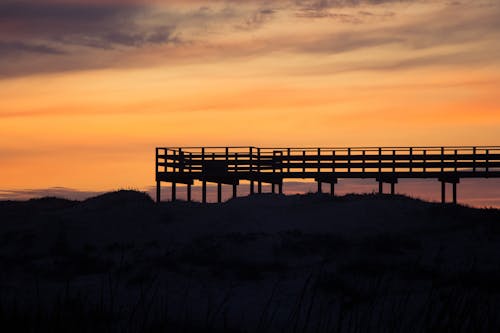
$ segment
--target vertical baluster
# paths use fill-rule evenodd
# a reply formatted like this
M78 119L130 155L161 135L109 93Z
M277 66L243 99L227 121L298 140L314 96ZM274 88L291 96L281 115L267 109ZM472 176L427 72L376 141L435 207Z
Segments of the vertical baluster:
M426 154L427 156L427 152L424 148L423 152L422 163L423 161L422 165L423 163L423 171L425 174L426 170L426 165L427 161Z
M207 182L206 182L204 173L205 171L205 148L202 148L201 152L202 158L201 156L202 162L202 170L203 176L202 185L202 203L206 203L207 201Z
M276 172L276 150L273 150L273 159L272 163L273 167L273 176ZM273 192L274 190L274 183L273 185Z
M362 152L362 173L365 173L365 169L366 153L364 149Z
M250 194L254 194L254 188L253 169L253 149L251 146L249 149L249 165L250 179L251 177L250 184Z
M393 150L392 153L393 156L392 161L393 166L392 169L393 173L395 173L396 169L396 150Z
M457 154L458 156L458 152L455 148L454 153L454 170L456 173L458 169L457 167L458 159Z
M335 173L335 168L336 156L336 152L334 149L332 152L332 173Z
M413 169L413 148L409 148L409 172L412 173Z
M378 167L379 175L382 171L382 148L378 148L379 162L379 169Z
M262 182L260 178L261 166L261 149L259 148L257 148L257 170L259 175L258 184L258 193L261 194L262 192Z
M441 147L441 171L443 174L444 170L444 147Z
M317 149L318 161L318 165L317 169L318 175L321 171L321 148L319 148Z
M473 172L476 172L476 147L473 147Z
M177 167L176 169L177 163L176 164L177 158L177 151L175 150L173 150L172 161L173 161L172 166L173 164L173 171L174 173L177 172Z
M350 173L351 169L351 148L348 148L347 155L347 161L348 169L348 173Z
M486 167L485 170L487 174L489 171L489 151L487 148L486 153L485 159L486 165Z
M183 153L184 155L182 148L179 148L178 165L179 168L178 169L179 172L184 172L184 162Z
M305 167L306 163L306 157L305 159L306 153L305 149L303 152L303 167L302 172L305 173L306 169Z

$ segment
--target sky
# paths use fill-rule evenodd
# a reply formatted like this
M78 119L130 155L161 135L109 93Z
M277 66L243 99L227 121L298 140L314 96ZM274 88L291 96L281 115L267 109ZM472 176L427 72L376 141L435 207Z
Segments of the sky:
M57 0L2 1L0 6L0 197L69 189L84 194L120 188L146 189L154 183L154 147L161 146L241 145L264 146L387 146L498 145L500 141L500 2L496 0L459 1L447 0L284 0L269 1L233 0L200 1L196 0ZM491 181L489 190L479 181L478 192L490 193L488 198L500 206L499 182Z

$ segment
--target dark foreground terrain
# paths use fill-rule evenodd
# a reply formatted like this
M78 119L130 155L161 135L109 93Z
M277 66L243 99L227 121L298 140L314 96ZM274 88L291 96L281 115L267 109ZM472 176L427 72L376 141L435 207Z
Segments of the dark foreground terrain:
M429 203L400 196L356 195L335 198L319 195L276 196L264 195L235 199L224 204L166 203L157 206L146 194L130 191L118 191L80 202L49 198L18 202L0 202L0 331L5 332L384 332L500 332L500 211Z

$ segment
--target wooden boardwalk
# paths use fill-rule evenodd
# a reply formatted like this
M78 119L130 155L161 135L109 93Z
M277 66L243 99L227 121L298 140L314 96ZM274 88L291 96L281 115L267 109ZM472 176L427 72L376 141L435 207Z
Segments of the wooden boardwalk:
M222 200L222 184L231 185L233 190L233 197L237 197L237 188L242 180L249 181L250 193L262 193L262 183L272 184L272 192L283 193L283 179L314 179L318 184L318 191L321 192L323 182L330 185L330 191L333 196L338 179L355 178L373 178L379 183L379 192L383 194L383 183L390 184L392 195L399 178L434 178L442 183L442 202L446 202L446 183L451 183L453 202L457 203L457 185L462 178L500 178L500 146L482 147L388 147L342 148L271 148L249 147L174 147L156 148L156 164L157 202L161 200L161 182L168 182L172 184L172 201L176 200L176 184L187 184L187 200L191 202L191 187L196 179L202 183L202 202L206 202L207 183L216 183L218 187L218 202Z

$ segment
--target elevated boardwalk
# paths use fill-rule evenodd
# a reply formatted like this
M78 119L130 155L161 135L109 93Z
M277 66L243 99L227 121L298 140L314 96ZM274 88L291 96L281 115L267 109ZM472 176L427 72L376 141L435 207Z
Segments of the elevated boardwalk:
M218 202L222 201L222 184L232 185L233 197L237 197L237 187L243 179L250 182L250 193L262 193L262 183L272 184L272 192L283 193L283 179L314 179L318 184L318 192L321 192L323 182L330 184L330 191L333 196L338 179L355 178L373 178L379 183L379 192L383 194L383 183L390 184L392 195L399 178L433 178L439 180L442 185L441 197L443 204L446 200L446 183L452 183L453 203L457 203L457 184L464 178L500 178L500 146L465 147L378 147L344 148L272 148L250 147L166 147L156 148L156 164L157 201L161 201L161 182L168 182L172 184L172 200L176 200L176 184L187 184L187 200L191 202L191 188L195 180L202 182L202 202L206 203L207 183L216 183L218 187Z

